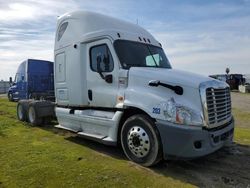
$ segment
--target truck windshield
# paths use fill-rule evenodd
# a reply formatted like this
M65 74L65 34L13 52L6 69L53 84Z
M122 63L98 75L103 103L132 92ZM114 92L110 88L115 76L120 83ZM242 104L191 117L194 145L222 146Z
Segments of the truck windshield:
M171 69L171 66L162 48L155 46L147 44L136 42L124 40L115 40L114 45L115 49L121 63L121 64L124 69L128 69L131 67L151 67L164 68Z

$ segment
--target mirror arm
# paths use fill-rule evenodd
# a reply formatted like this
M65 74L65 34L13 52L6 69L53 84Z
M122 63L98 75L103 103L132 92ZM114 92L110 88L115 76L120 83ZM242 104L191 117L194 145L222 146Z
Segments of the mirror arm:
M98 72L101 78L105 80L105 76L101 73L103 72Z
M107 75L105 76L101 73L103 72L98 72L101 78L107 82L108 83L112 83L113 81L112 75Z

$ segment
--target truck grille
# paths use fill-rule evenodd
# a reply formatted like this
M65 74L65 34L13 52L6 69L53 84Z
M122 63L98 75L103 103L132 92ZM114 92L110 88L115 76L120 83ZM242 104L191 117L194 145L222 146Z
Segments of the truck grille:
M224 121L231 117L231 102L230 91L228 87L221 89L220 89L219 89L211 87L206 89L206 101L207 107L208 123L213 126L219 124Z

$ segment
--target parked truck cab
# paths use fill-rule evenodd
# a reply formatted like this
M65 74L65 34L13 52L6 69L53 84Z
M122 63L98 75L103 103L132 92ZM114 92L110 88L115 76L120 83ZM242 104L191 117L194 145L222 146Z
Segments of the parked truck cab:
M17 70L14 81L9 89L8 93L8 97L10 101L16 101L24 99L29 99L33 98L38 99L42 97L43 98L54 98L54 85L53 66L53 62L41 60L33 59L27 59L20 64Z
M85 11L77 11L64 14L58 18L54 52L55 57L54 70L55 93L56 97L55 112L59 123L56 127L74 132L80 136L110 145L121 145L126 156L131 160L144 166L152 166L162 159L191 159L203 156L214 152L233 140L234 122L231 110L230 90L228 85L224 82L203 76L173 69L161 45L149 32L137 25L99 14ZM29 103L28 115L31 122L37 118L42 118L34 107Z
M152 35L140 26L96 13L78 11L65 14L58 18L57 29L55 40L55 89L57 106L56 114L61 128L71 130L82 136L108 144L116 144L120 142L127 157L132 160L145 166L156 164L161 158L193 158L203 156L213 152L232 141L234 128L233 118L231 112L231 106L229 86L225 83L211 78L172 69L161 45Z

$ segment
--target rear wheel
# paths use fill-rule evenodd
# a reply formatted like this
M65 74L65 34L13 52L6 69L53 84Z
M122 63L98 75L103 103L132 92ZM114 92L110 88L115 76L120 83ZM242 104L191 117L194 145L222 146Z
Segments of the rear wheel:
M155 126L154 122L151 119L151 118L145 115L141 114L137 115L134 115L127 119L123 126L121 130L121 141L122 147L126 156L131 160L143 166L151 166L159 162L162 158L162 153L160 137L158 131Z
M37 108L36 110L35 105L31 105L33 104L29 105L28 112L28 120L31 124L36 125L41 125L42 123L42 118L39 117L37 113Z
M18 103L17 108L17 116L20 121L25 121L26 119L26 113L24 107L25 106L21 103Z

